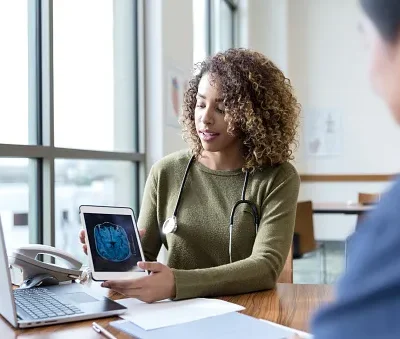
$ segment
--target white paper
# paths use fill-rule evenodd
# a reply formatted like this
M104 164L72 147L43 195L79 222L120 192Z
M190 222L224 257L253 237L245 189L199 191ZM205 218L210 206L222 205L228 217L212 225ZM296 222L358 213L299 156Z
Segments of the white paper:
M313 337L311 334L301 331L285 326L269 321L268 321L264 319L260 319L260 320L269 324L274 327L279 328L285 331L285 333L281 335L292 336L293 336L296 334L302 338L300 339L313 339Z
M165 300L150 304L142 302L136 299L128 298L115 301L128 308L127 312L119 316L122 318L132 322L144 329L148 330L180 324L232 312L244 310L245 308L239 305L217 299L211 299L201 298L179 301L175 301Z

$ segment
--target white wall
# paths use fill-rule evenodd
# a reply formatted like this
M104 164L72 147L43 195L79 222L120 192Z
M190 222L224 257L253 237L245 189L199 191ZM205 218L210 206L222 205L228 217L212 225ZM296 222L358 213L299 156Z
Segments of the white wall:
M167 96L166 76L168 67L172 65L178 66L184 71L191 71L193 60L193 26L192 1L186 0L145 0L146 31L146 130L146 163L148 171L155 161L170 153L187 147L181 137L180 129L166 126L165 115Z
M145 115L146 125L146 166L148 172L154 163L166 155L173 152L187 147L181 137L180 129L172 127L166 125L165 113L168 93L166 81L168 67L177 66L184 71L191 71L193 60L193 26L192 1L186 0L145 0L145 29L146 53L145 57L146 81ZM166 251L163 247L158 257L158 261L165 262L166 258Z
M290 1L289 14L290 27L289 32L289 75L296 89L306 114L308 108L331 108L339 110L342 114L342 119L344 148L341 156L337 157L309 159L303 156L300 160L300 166L305 172L312 173L390 173L398 170L400 161L394 157L400 141L400 132L384 105L371 90L367 75L367 57L362 44L362 40L357 30L357 22L359 11L356 0L323 1L313 0Z
M328 157L310 157L305 154L303 139L304 125L301 129L300 146L297 155L295 164L301 174L343 174L390 173L399 172L400 160L396 155L400 138L400 131L384 105L370 88L366 70L367 59L361 39L357 31L357 21L360 14L356 0L321 1L317 0L296 0L278 1L248 0L249 21L248 26L248 46L264 53L277 63L291 80L302 105L304 116L311 109L321 110L328 109L338 110L342 116L343 149L340 155ZM387 183L307 183L302 185L300 199L311 199L315 201L341 201L356 200L358 191L375 192L385 189ZM320 239L342 239L354 229L355 216L315 216L316 237Z
M288 44L288 16L289 0L243 0L240 2L241 12L245 12L247 17L241 17L241 31L247 33L246 35L242 34L240 44L241 46L256 50L266 55L282 69L286 73L288 66L288 58L287 54Z

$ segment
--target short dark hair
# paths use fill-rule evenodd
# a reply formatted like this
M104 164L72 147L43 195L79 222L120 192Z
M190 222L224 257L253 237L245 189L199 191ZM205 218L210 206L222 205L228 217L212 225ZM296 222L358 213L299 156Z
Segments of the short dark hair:
M374 24L385 41L393 43L397 40L399 34L400 28L400 0L360 0L361 5L364 11Z

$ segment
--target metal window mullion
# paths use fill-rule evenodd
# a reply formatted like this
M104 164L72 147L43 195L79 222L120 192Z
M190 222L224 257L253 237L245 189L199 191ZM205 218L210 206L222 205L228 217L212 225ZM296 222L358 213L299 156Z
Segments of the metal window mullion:
M53 62L53 0L41 0L41 25L42 29L41 36L41 52L42 58L41 62L42 68L42 110L41 114L42 130L42 145L50 147L50 149L54 149L54 109ZM41 182L42 186L42 225L38 225L42 227L42 243L48 245L55 246L55 195L54 152L49 152L43 157L41 169L42 178Z
M236 47L237 35L237 31L238 25L237 23L238 11L236 8L232 9L231 7L231 17L232 21L231 32L231 45L232 47Z
M145 88L145 66L146 59L145 50L145 33L144 29L145 25L144 18L145 18L144 5L144 0L136 0L136 21L137 37L136 41L137 77L137 89L136 93L137 103L137 129L135 132L138 136L138 147L136 151L144 154L143 161L134 163L136 169L135 173L136 179L136 210L138 215L140 211L141 203L148 169L146 167L146 158L145 154L146 150L145 133L146 120L145 111L145 94L143 89Z
M28 2L28 96L28 137L29 145L39 144L41 139L41 46L41 21L40 0L33 0ZM40 226L42 223L42 212L41 179L41 159L35 159L26 155L23 151L20 157L25 157L29 158L28 174L29 200L28 218L29 222L29 243L42 243L42 230ZM10 147L5 146L1 148L4 155L9 155Z
M143 153L122 152L89 150L61 148L37 145L26 145L4 144L0 144L0 157L16 157L39 158L55 158L72 159L95 160L107 160L140 162L145 160L145 154Z
M222 0L225 2L232 12L236 11L238 6L237 5L235 2L236 1L228 0Z
M207 47L207 56L209 56L213 54L214 45L214 41L213 36L216 32L213 32L215 25L213 21L214 16L213 15L212 0L206 0L206 27Z

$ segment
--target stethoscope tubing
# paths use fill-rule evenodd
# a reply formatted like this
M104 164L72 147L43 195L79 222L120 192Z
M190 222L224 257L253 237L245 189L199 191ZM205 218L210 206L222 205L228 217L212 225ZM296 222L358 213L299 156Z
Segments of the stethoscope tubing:
M257 208L255 204L249 200L245 200L245 195L247 187L249 175L249 171L247 169L245 176L241 197L234 205L231 212L229 220L229 255L230 263L232 263L232 239L233 229L234 217L237 207L242 204L246 204L250 206L253 219L255 226L255 233L257 236L260 221L258 212ZM177 215L179 206L180 206L182 195L188 175L191 166L196 156L192 156L189 161L186 167L184 175L180 188L177 201L175 207L172 217L166 219L163 225L162 229L164 234L173 233L177 230ZM171 228L171 222L174 225Z

